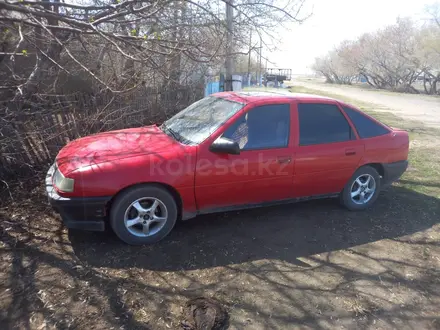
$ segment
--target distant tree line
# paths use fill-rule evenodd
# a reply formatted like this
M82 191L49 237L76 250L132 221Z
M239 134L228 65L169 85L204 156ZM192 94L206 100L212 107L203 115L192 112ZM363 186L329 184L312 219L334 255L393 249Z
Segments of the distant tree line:
M361 80L376 88L404 92L419 93L421 88L415 88L415 81L423 85L423 90L428 94L440 94L438 86L440 79L440 3L435 3L426 8L427 19L421 22L416 22L408 18L398 18L396 23L371 33L365 33L355 40L345 40L323 57L316 58L313 67L314 71L324 76L329 83L348 84Z

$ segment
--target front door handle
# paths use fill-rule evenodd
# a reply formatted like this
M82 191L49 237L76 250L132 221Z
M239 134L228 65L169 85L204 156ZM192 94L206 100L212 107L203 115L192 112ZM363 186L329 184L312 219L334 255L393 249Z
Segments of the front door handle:
M287 164L291 162L291 158L289 157L278 157L277 159L278 163L283 164Z
M345 155L347 156L351 156L356 154L356 150L354 149L346 149L345 151Z

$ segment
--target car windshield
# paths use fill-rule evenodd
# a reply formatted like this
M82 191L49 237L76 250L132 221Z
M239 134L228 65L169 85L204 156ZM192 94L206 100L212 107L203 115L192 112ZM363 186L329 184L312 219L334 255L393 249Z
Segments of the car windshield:
M237 102L217 97L210 96L202 99L192 104L188 107L166 121L161 127L166 133L181 142L188 144L198 144L202 142L207 138L225 122L243 107L244 103Z

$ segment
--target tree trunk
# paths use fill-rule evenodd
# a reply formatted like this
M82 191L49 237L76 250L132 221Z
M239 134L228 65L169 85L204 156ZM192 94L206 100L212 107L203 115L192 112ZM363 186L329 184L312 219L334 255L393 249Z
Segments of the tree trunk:
M179 21L184 12L185 3L175 3L174 14L174 24L176 28L172 35L173 40L177 42L177 50L171 55L170 66L169 70L171 83L173 85L180 85L181 69L181 51L179 50L181 46L181 41L184 37L183 33L178 33L177 28L179 25Z
M424 89L426 94L431 94L431 89L432 87L430 83L430 90L428 91L426 84L427 83L426 74L425 74L423 79L423 83Z
M15 98L16 99L21 97L26 98L30 97L33 94L38 92L39 88L43 82L47 81L48 78L54 74L54 68L57 72L59 68L55 66L52 61L59 62L60 56L63 46L58 43L53 39L49 44L49 45L46 51L47 57L41 53L37 53L37 58L36 63L33 70L29 76L27 80L19 89L16 93ZM66 33L62 39L64 40L69 36Z
M38 91L41 84L47 81L47 79L57 73L59 69L53 62L58 63L60 58L61 53L63 46L53 39L49 43L45 55L40 52L37 52L36 57L36 63L33 70L26 81L17 91L14 99L23 98L27 98ZM52 32L63 44L69 37L71 33L65 32L58 32L52 28ZM35 29L36 37L35 43L38 48L43 48L42 41L43 35L40 27ZM59 7L52 8L49 0L43 0L43 6L46 10L58 13ZM53 18L48 18L47 21L50 26L58 26L59 23L57 19ZM59 2L59 0L54 0L54 2Z

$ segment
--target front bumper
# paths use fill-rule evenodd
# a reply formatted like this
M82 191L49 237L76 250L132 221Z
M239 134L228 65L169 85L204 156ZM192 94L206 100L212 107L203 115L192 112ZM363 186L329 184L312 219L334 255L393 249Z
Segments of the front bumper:
M401 161L387 164L382 164L384 169L384 175L382 185L385 186L391 185L393 182L398 180L404 173L407 169L408 165L408 161L406 159L405 161Z
M49 202L55 211L59 213L63 221L67 228L76 229L95 231L104 231L105 227L105 221L107 214L107 205L111 198L112 197L82 197L68 198L60 196L53 187L52 179L55 169L53 164L47 173L45 183Z

